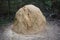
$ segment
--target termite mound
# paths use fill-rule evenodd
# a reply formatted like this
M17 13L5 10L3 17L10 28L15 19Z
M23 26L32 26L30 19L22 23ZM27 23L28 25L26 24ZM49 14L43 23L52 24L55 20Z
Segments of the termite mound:
M13 31L19 34L35 34L44 30L46 23L46 18L45 17L39 8L33 5L25 5L25 6L19 9L16 13L13 26L12 29Z

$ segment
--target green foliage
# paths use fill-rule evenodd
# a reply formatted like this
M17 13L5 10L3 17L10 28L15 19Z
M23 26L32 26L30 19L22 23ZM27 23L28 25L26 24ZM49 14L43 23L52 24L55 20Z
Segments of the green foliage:
M51 7L52 5L51 1L47 1L45 2L46 6Z
M3 2L2 1L2 5L5 5L3 7L5 8L6 5L6 9L9 9L4 11L8 11L12 13L16 12L19 8L27 4L33 4L38 6L39 7L42 2L45 6L51 7L52 3L51 4L51 0L7 0ZM0 1L0 3L1 3L1 2Z

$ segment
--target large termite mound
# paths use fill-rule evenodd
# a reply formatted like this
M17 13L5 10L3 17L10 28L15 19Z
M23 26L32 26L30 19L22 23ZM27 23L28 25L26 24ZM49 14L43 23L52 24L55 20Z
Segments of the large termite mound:
M39 8L33 5L25 5L24 7L20 8L17 12L15 17L14 22L12 29L13 31L19 34L35 34L44 30L46 23L46 21L45 16L44 16Z

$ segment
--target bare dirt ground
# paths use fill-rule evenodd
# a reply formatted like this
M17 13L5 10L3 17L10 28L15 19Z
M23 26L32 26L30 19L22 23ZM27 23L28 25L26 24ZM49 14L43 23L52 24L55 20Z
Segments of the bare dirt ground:
M48 40L60 40L60 20L54 19L54 20L50 18L47 18L47 22L49 23L48 26L51 26L47 29L49 30L47 36L48 34ZM4 26L0 26L0 40L4 40L3 37L1 37L3 34L5 30L5 28L10 27L8 26L12 24L10 23L6 24L2 25Z
M48 21L50 25L51 28L51 24L53 29L53 30L50 32L54 31L53 32L55 35L55 40L60 40L60 20L56 19L52 20L48 20ZM49 18L48 17L48 19L49 19ZM53 34L51 34L51 35L52 35Z

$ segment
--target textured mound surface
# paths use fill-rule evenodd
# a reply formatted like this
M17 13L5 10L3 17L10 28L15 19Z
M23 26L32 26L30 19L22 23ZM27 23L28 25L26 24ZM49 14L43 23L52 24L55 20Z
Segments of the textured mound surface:
M20 34L35 34L44 30L46 24L46 20L44 16L39 8L33 5L27 5L23 7L18 10L16 14L13 26L12 30L17 33Z

